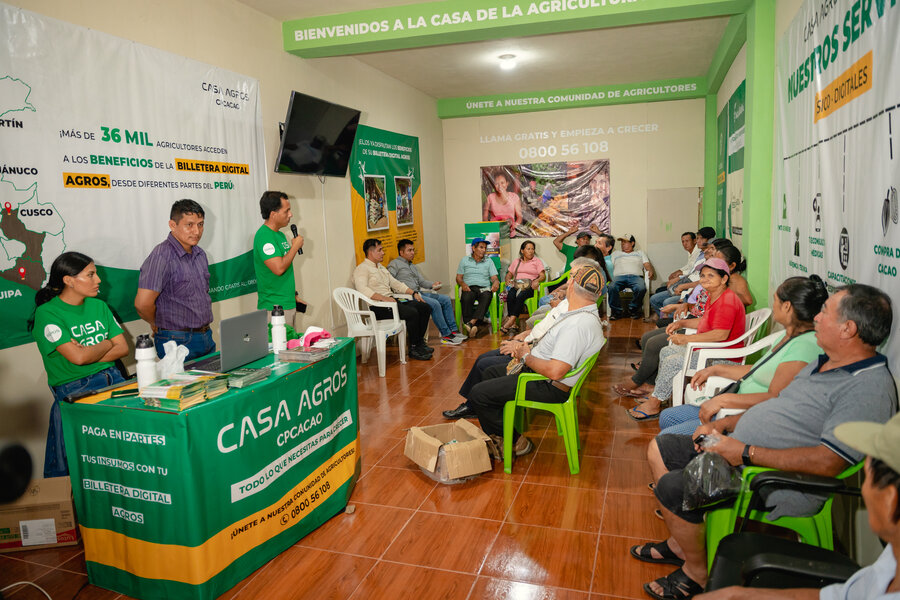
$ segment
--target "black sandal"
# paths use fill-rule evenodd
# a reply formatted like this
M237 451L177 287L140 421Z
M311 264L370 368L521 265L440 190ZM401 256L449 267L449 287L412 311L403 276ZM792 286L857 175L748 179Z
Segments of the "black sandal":
M698 594L703 592L704 588L685 574L683 570L681 567L667 576L654 580L663 590L663 594L658 594L652 590L649 583L643 585L643 588L648 595L658 600L687 600Z
M635 545L630 548L630 554L634 557L644 562L659 564L670 564L681 567L684 563L684 560L678 557L670 548L665 540L657 543L646 543L642 545ZM657 558L652 555L652 550L656 550L661 558Z

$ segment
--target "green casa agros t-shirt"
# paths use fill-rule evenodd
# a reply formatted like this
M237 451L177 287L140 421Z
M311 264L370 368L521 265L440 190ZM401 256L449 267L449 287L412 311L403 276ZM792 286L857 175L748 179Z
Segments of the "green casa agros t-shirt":
M263 224L255 234L253 248L253 263L257 280L258 296L257 308L270 311L274 305L279 305L287 310L295 307L295 284L292 263L282 275L276 275L265 265L265 261L274 258L284 256L290 249L290 243L282 232L273 230Z
M86 365L75 365L56 350L58 346L73 340L85 346L92 346L106 339L111 339L123 332L109 308L103 301L96 298L85 298L82 305L71 305L64 302L57 296L36 309L34 328L32 333L42 357L49 385L56 386L88 376L113 366L114 362L98 362Z

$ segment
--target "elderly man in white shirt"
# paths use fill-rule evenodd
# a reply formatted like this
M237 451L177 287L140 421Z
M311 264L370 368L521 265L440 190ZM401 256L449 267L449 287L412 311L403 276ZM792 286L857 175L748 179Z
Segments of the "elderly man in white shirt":
M621 243L622 250L613 252L611 256L614 267L614 274L613 281L609 288L610 321L627 316L638 318L643 316L643 299L646 292L646 285L643 278L645 269L653 278L653 268L646 254L641 250L635 250L635 237L629 233L617 238ZM623 311L619 291L629 287L633 291L633 296L627 311Z
M471 388L481 381L483 372L488 368L495 365L509 363L511 357L499 349L495 349L481 354L476 361L459 391L460 396L467 399ZM531 344L539 340L560 316L569 310L568 300L564 296L568 286L564 285L557 289L563 291L562 300L547 313L544 318L531 329L520 333L513 338L513 340L526 342ZM448 419L470 418L476 415L464 400L455 409L444 411L443 416ZM574 259L571 264L571 273L587 265L599 270L600 266L597 262L591 259L582 257ZM601 345L606 341L601 330L598 335Z

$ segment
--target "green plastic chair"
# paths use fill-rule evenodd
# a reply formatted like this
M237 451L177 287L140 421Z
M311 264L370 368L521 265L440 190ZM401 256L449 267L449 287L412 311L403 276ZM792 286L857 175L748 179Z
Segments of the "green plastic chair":
M580 446L577 407L578 393L599 356L599 351L590 357L579 367L566 374L565 378L577 375L579 379L570 391L568 399L562 403L548 403L526 400L525 395L527 382L546 380L548 378L536 373L523 373L518 376L515 399L506 403L504 407L504 473L511 473L513 449L512 445L513 429L518 424L519 428L524 431L524 409L535 409L549 411L555 416L558 432L563 437L571 474L579 474L578 450Z
M546 281L539 284L539 287L535 294L524 303L530 314L534 314L538 307L538 300L547 294L546 290L551 286L561 283L566 280L570 271L567 271L556 279L551 281Z
M500 313L501 309L497 291L492 295L490 304L486 313L490 321L492 333L496 333L499 329ZM460 288L458 284L455 284L454 303L454 312L457 324L461 329L463 325L460 297Z
M706 514L706 532L708 565L710 569L720 541L726 536L735 532L737 518L757 520L772 525L789 529L797 533L802 542L828 550L833 550L833 530L831 509L834 497L828 498L818 514L808 517L781 517L773 521L764 518L767 512L759 510L748 511L751 497L750 482L757 474L775 469L751 466L744 469L741 489L733 505L711 511ZM835 478L844 479L860 470L864 464L864 460L847 468Z

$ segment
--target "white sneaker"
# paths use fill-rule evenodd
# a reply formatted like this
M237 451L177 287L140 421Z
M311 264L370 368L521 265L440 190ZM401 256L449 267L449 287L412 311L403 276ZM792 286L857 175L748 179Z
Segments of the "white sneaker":
M465 335L461 333L457 333L457 334L453 336L453 338L457 343L461 343L467 339Z
M441 337L441 345L446 345L457 346L462 342L453 336L449 335Z

